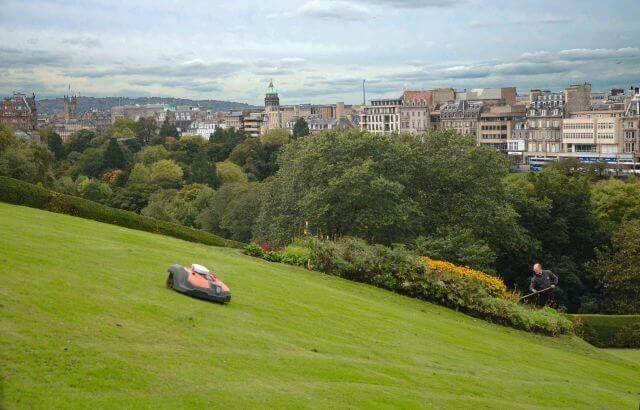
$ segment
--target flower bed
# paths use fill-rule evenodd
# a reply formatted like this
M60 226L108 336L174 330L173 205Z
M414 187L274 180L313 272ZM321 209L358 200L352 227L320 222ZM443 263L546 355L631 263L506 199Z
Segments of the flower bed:
M435 260L423 256L422 259L433 272L436 273L448 272L473 280L477 281L487 288L488 291L494 296L502 296L506 294L507 290L506 286L501 279L484 273L480 271L463 266L458 266L445 261Z

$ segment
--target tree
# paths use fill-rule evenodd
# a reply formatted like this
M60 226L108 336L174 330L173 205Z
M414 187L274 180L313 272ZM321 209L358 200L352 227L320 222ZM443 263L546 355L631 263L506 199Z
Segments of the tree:
M172 160L162 160L149 165L149 182L152 184L164 189L176 188L181 185L183 174L182 168Z
M293 129L293 138L297 138L309 135L310 132L308 124L304 118L300 117L295 121Z
M169 154L165 147L161 145L154 145L152 146L147 146L137 153L135 158L136 162L140 162L146 165L150 165L155 162L160 161L158 160L168 159Z
M9 146L0 153L0 174L32 183L41 183L48 186L53 183L54 177L52 169L53 161L53 155L43 144L18 142Z
M618 228L612 239L611 247L605 247L597 252L596 258L591 264L592 271L602 290L604 298L604 306L606 311L619 314L640 313L640 219L635 219L627 222Z
M179 140L180 134L174 124L172 124L169 120L168 116L166 116L160 128L159 135L161 138L171 137Z
M55 160L60 160L64 158L65 152L63 141L59 134L57 134L54 130L48 129L41 133L41 137L44 141L48 148L54 156Z
M10 128L1 121L0 122L0 154L4 151L10 146L16 144L18 141L12 129Z
M94 132L89 130L81 130L78 132L73 134L69 140L65 145L65 149L67 154L74 152L82 153L86 149L88 148L91 141L93 139L98 135Z
M116 120L110 127L107 131L107 136L119 139L124 140L136 137L137 124L134 120L123 118Z
M135 124L135 129L134 127L135 135L139 142L143 145L149 144L150 141L156 136L157 128L157 121L153 118L146 118L142 117Z
M111 138L107 144L104 154L103 161L104 167L107 169L117 169L124 168L127 164L127 156L124 151L123 147L121 147L116 138Z
M99 177L102 173L104 169L104 154L105 150L102 148L88 148L83 152L78 160L70 170L70 174L76 177L82 175L92 177Z
M443 227L437 232L426 237L422 236L415 239L414 248L418 254L439 260L443 260L477 269L486 272L492 271L497 257L485 241L476 237L471 230L463 227Z
M207 153L203 151L197 154L189 168L189 181L192 183L200 183L208 185L209 187L216 188L220 183L217 172L215 163L208 158Z
M238 165L228 161L221 162L217 163L216 162L217 176L222 184L234 183L245 184L248 182L247 176Z
M592 186L592 203L595 216L603 222L612 231L617 229L623 222L627 220L640 218L640 181L636 180L625 182L618 179L610 179L601 181Z
M211 159L216 162L220 162L226 160L235 147L249 137L247 135L243 130L238 130L233 127L224 129L216 128L216 129L209 139L210 152L213 156Z

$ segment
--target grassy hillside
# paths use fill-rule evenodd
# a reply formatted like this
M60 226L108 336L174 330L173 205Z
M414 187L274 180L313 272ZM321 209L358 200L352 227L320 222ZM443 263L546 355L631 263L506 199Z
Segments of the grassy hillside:
M0 369L2 380L0 401L8 408L110 407L114 408L201 407L377 407L381 406L473 408L531 408L550 405L556 408L637 408L640 397L640 364L592 347L576 338L546 338L486 323L440 307L371 287L281 264L275 264L241 255L238 250L212 247L24 207L0 204L0 263ZM230 305L221 306L189 298L163 288L167 265L174 263L200 262L215 269L234 292Z

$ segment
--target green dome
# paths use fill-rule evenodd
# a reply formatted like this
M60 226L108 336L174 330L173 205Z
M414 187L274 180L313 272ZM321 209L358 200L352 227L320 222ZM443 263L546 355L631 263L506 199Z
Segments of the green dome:
M271 80L266 90L266 94L277 94L277 90L274 86L272 81Z

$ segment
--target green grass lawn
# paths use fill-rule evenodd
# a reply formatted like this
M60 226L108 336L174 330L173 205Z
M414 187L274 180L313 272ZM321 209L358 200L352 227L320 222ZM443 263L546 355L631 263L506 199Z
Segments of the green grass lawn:
M151 408L232 407L236 408L303 407L327 408L360 407L525 408L637 408L640 401L640 366L637 361L595 348L574 337L549 338L494 325L437 306L364 285L286 265L271 263L242 255L238 250L212 247L24 207L0 204L0 341L1 403L7 408ZM231 288L234 300L223 306L192 299L164 288L168 264L200 262L214 269Z

